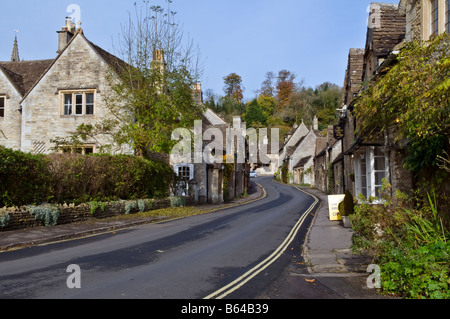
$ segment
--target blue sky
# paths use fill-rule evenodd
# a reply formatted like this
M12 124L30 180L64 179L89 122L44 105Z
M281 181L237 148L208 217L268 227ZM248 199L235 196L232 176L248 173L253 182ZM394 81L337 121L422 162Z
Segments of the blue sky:
M348 49L364 47L365 43L368 13L367 9L372 0L176 0L172 3L172 10L177 12L176 18L183 26L185 36L189 36L199 45L204 62L203 90L212 89L218 94L223 94L223 77L233 72L239 74L243 79L246 99L253 98L260 87L267 71L277 72L286 69L296 74L298 82L303 81L304 85L314 87L326 81L342 85L347 64ZM2 17L0 21L0 61L10 60L15 31L19 30L18 35L20 58L27 60L55 58L57 48L57 32L64 24L65 17L69 15L66 10L70 4L80 5L82 26L88 39L114 54L113 41L117 39L122 24L126 23L129 12L133 12L135 0L71 0L67 1L55 0L2 0ZM151 3L165 5L163 0L150 0ZM400 0L384 0L385 3L398 3Z

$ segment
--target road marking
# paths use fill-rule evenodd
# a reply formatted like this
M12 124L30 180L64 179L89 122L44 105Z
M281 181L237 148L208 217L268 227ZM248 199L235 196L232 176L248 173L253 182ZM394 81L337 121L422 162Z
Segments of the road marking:
M222 299L229 295L243 286L252 279L280 258L297 235L300 228L303 224L305 220L308 215L316 206L319 202L319 199L315 196L306 192L296 186L295 188L309 196L313 197L314 202L306 211L300 218L287 237L284 241L270 256L253 268L240 277L235 280L229 284L204 298L205 299Z

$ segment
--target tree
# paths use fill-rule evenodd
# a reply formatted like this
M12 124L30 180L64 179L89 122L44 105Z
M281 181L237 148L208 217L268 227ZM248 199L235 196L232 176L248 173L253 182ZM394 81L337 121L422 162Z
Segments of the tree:
M266 77L262 84L261 89L260 95L264 96L273 97L274 97L275 93L275 91L274 82L276 77L274 73L272 72L267 72L265 77Z
M242 84L242 77L235 73L232 73L227 76L224 77L224 84L225 82L224 90L226 97L230 98L232 100L237 103L242 103L243 99L243 96L244 88Z
M294 82L296 76L289 71L285 70L280 70L277 77L276 90L276 98L278 106L278 110L281 111L289 104L289 100L295 91L296 86Z
M266 126L267 117L264 113L263 110L258 103L257 99L255 99L248 103L247 104L246 112L244 116L245 123L246 122L248 127L258 128Z
M325 126L336 124L337 120L337 113L336 109L341 108L342 104L342 88L337 85L327 82L325 82L320 85L316 87L312 101L313 107L316 111L316 114L319 120L319 123Z

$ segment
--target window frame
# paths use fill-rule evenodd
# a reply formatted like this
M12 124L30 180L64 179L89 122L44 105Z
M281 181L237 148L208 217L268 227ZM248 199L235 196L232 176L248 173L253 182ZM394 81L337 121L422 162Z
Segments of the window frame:
M59 90L61 107L61 117L70 117L77 116L75 117L86 116L94 116L96 107L96 93L97 93L95 89L91 89L87 90ZM92 103L88 103L88 95L92 96ZM70 103L69 105L67 97L71 96ZM78 99L81 98L81 100Z
M77 154L85 155L94 154L96 150L96 146L93 144L84 144L82 145L69 145L59 146L61 153L69 153L74 154L79 153Z
M194 179L194 164L187 164L183 163L185 164L175 164L173 168L175 173L177 177L180 177L180 173L184 171L184 172L188 171L189 173L187 177L187 174L183 174L180 179L177 183L176 187L177 189L177 195L182 196L189 196L189 181L193 179Z
M4 102L0 103L0 115L0 119L2 119L6 117L6 100L7 100L6 96L2 95L1 97L0 95L0 100ZM2 103L3 105L2 107L1 105Z
M445 31L449 33L450 35L450 4L450 0L446 0L446 11L445 9L446 20Z
M439 33L439 0L431 0L430 7L430 36L433 37L438 35Z
M368 146L355 153L354 158L355 186L355 192L357 199L361 193L367 200L371 197L379 199L374 202L380 202L381 198L379 192L382 186L382 180L385 178L389 179L389 164L386 152L384 152L382 147L376 146ZM377 169L377 161L382 159L382 169ZM377 178L377 174L382 174L382 178Z

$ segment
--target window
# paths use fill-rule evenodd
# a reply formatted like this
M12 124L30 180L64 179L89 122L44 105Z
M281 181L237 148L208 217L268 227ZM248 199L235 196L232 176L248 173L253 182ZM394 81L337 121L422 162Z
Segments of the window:
M5 116L5 107L6 101L5 97L0 97L0 118L4 118Z
M178 167L178 177L179 177L183 180L190 180L190 167L188 166L180 166L182 167Z
M65 94L64 97L64 115L71 115L72 113L72 94Z
M177 176L178 176L178 180L176 186L176 194L179 196L189 196L189 184L188 182L194 178L194 165L192 164L177 164L175 165L174 166L174 170Z
M439 4L438 6L439 0L431 0L431 36L433 36L438 35L439 31Z
M355 175L356 195L362 194L365 198L372 197L381 198L380 194L383 184L383 179L388 176L388 167L385 153L378 147L368 147L356 153L355 162Z
M86 99L86 114L89 115L93 115L94 113L94 94L92 93L88 93L85 95Z
M83 113L83 94L75 94L75 110L76 110L75 114L78 115L82 115Z
M94 115L95 96L95 92L63 92L63 115L67 116L72 115L79 115L77 116L86 115Z
M62 146L59 148L63 150L61 151L64 153L71 153L76 154L89 155L94 153L94 151L95 147L91 145L83 145L81 146Z

